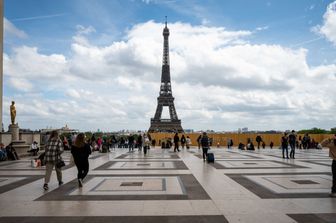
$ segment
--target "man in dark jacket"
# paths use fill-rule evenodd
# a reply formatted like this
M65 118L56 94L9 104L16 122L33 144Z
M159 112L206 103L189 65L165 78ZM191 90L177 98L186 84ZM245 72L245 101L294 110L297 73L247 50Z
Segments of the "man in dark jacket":
M291 149L290 154L290 158L296 159L295 158L295 147L296 139L296 135L294 130L292 130L292 131L288 138L289 144Z
M180 151L179 148L179 142L180 140L177 132L174 137L174 152L175 152L177 151L175 150Z
M206 161L208 151L209 147L209 139L206 132L203 132L203 135L201 139L200 138L200 143L202 147L203 155L203 160Z
M257 146L259 150L260 148L260 144L262 141L262 139L260 135L259 134L256 138Z

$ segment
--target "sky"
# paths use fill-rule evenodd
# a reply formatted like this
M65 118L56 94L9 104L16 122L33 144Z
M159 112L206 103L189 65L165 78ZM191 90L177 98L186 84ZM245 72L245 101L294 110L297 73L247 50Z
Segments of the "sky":
M12 101L16 101L17 121L20 127L28 129L58 128L67 125L71 128L83 131L92 130L113 131L125 129L134 130L147 130L150 125L150 118L154 117L160 85L163 45L162 33L166 15L168 19L171 79L176 111L184 129L226 131L234 131L244 127L254 130L269 130L306 129L315 127L327 129L336 127L336 1L318 0L224 0L119 0L4 0L4 78L3 117L5 130L10 122L9 107ZM163 118L167 117L168 111L164 109Z

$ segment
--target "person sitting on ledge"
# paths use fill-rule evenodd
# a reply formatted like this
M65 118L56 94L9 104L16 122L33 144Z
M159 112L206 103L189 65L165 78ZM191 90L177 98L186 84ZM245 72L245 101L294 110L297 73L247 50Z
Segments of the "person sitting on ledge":
M244 150L245 146L241 141L238 146L238 149L243 150Z
M4 161L7 160L7 153L3 143L0 143L0 161Z
M7 156L9 160L19 160L19 158L18 154L17 154L15 149L13 147L13 143L11 143L5 148L6 150Z
M34 141L31 146L30 150L29 150L26 152L32 153L33 156L36 156L37 155L39 150L38 143L35 141Z
M255 149L254 145L252 141L249 141L251 142L247 144L247 150L255 150Z

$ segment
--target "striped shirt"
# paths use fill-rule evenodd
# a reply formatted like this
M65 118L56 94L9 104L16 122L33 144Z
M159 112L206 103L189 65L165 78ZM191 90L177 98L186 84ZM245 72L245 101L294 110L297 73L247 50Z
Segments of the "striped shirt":
M62 141L58 138L57 139L53 139L49 140L45 148L45 161L48 162L56 162L56 161L61 159L61 154L63 151L63 145Z

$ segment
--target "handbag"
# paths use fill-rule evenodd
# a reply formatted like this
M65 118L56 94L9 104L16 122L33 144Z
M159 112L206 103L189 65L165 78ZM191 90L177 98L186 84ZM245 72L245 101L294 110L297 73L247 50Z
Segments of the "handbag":
M61 168L65 166L65 162L61 159L59 159L56 164L57 169L58 168Z

